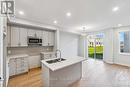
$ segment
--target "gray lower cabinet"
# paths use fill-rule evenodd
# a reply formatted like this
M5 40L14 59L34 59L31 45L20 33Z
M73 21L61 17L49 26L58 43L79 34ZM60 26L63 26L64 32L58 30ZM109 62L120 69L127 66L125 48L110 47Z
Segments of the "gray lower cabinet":
M32 55L34 56L29 56L29 69L40 67L40 55Z
M20 74L27 72L28 72L29 69L28 64L28 58L26 57L20 57L18 58L14 58L10 59L9 64L9 75L12 76Z
M10 59L9 64L9 76L11 76L15 75L16 71L16 60L14 59Z

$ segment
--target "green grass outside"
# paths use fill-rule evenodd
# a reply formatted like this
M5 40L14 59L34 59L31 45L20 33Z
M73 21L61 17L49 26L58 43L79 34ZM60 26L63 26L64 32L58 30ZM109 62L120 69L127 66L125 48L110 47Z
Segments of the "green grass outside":
M98 59L102 59L103 57L103 46L96 46L96 58ZM89 55L88 53L89 57L94 58L94 47L90 47L89 45L88 50Z

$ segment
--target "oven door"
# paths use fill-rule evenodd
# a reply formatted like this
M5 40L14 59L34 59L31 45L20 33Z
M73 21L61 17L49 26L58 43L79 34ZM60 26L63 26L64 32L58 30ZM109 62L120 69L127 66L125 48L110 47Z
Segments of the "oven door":
M28 38L28 44L35 44L39 43L39 39L37 38Z
M33 37L29 38L28 39L28 46L42 46L42 39L36 38L31 38Z

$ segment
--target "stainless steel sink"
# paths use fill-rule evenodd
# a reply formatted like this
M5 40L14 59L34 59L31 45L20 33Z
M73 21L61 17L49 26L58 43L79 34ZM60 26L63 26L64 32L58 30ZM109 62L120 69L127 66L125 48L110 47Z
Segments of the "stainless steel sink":
M50 64L59 62L64 61L67 59L59 58L57 59L56 59L45 61Z

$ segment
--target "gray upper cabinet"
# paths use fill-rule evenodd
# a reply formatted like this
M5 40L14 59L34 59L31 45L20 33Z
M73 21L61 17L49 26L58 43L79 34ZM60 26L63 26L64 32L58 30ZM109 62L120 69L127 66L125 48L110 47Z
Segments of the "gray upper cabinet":
M23 28L20 28L20 46L28 46L27 41L27 29Z
M23 28L15 27L11 27L11 47L25 46L27 46L27 29Z
M40 38L42 38L42 30L40 30L34 29L36 30L32 29L28 29L28 36Z
M55 32L49 31L43 31L43 37L42 35L43 39L43 46L54 46L54 43L55 39L54 41L55 37Z
M20 29L17 27L11 27L11 47L16 47L20 46Z
M8 26L7 29L7 46L10 47L11 47L11 26Z
M33 37L37 36L36 35L36 33L34 29L28 29L28 36Z
M36 37L41 38L42 38L42 30L35 30L36 32Z
M54 46L55 33L53 32L48 32L48 40L49 46Z
M43 31L42 38L43 41L42 42L43 44L41 45L46 46L48 46L48 31Z
M8 47L21 47L28 46L27 40L28 36L33 37L41 38L42 40L42 46L54 46L55 38L55 32L51 31L39 30L41 29L37 30L39 29L29 29L21 27L12 26L8 26L7 33L7 39Z

